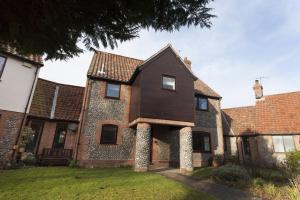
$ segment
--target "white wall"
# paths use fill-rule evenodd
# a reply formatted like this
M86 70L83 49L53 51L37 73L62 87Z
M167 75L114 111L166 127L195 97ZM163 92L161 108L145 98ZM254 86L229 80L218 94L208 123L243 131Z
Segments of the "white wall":
M23 66L24 62L18 59L11 57L7 57L6 63L0 82L0 110L6 110L11 111L20 112L24 113L25 108L28 100L33 82L35 77L36 66L32 66L31 68ZM27 112L30 110L28 108Z

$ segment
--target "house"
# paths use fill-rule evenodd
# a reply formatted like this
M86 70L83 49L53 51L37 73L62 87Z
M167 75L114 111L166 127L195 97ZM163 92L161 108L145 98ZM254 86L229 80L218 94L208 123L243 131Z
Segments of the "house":
M183 171L191 171L196 166L206 165L214 154L223 154L223 136L222 121L220 105L221 97L208 86L194 75L192 71L191 62L186 58L182 60L170 44L145 60L141 60L99 51L95 52L87 74L87 82L83 103L82 116L80 123L78 138L79 143L75 152L74 159L78 160L80 166L89 167L119 166L126 165L134 166L135 171L146 171L150 168L154 169L164 167L179 167Z
M33 131L32 137L26 146L26 151L34 154L42 164L54 164L65 165L70 160L71 160L75 151L78 126L82 107L84 91L84 87L61 84L39 78L35 90L29 113L27 117L26 126L31 128Z
M29 110L33 93L40 68L43 66L43 61L41 56L23 56L17 53L14 49L7 46L2 46L0 52L0 167L7 165L12 159L15 153L16 146L22 127L25 122L26 116Z
M222 111L223 117L223 121L225 148L226 155L238 155L240 162L258 165L269 166L277 165L279 163L283 161L287 152L295 150L300 150L300 115L299 111L300 103L300 92L295 92L263 96L263 88L257 79L253 88L255 92L256 102L254 106L243 107L224 109Z

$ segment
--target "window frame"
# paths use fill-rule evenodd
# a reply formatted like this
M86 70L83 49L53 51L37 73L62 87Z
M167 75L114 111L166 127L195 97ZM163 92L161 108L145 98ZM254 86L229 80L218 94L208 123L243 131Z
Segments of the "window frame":
M121 88L121 84L118 83L106 82L105 93L105 98L114 99L115 99L119 100L120 98ZM118 85L119 86L119 90L118 97L109 96L107 92L108 92L108 87L109 83L111 85Z
M169 75L163 74L162 75L162 89L165 90L171 91L175 92L176 90L176 76ZM174 80L174 89L165 88L164 85L164 77L169 78L175 79Z
M296 149L295 141L293 135L276 135L272 135L272 139L273 151L275 153L286 153L291 152L286 150L286 145L284 139L284 137L289 136L293 137L292 138L294 150ZM281 143L282 141L284 151L276 151L275 148L274 140L274 136L276 137L276 136L281 138Z
M193 151L193 153L212 153L211 138L211 134L208 132L197 131L193 131L192 133L193 141L192 145ZM203 144L203 149L199 148L201 149L194 149L194 134L198 134L199 136L203 138ZM209 138L209 151L205 151L205 140L204 138L207 137Z
M1 57L5 59L1 70L0 71L0 81L1 79L6 65L7 59L7 57L5 56L0 54L0 58Z
M207 97L200 95L195 95L194 99L195 97L197 100L195 107L196 110L201 111L209 111L209 102L208 97ZM200 98L203 99L205 99L207 103L207 105L206 109L204 109L200 108L199 100Z
M117 145L118 132L119 128L118 125L112 124L103 124L101 128L101 130L100 141L99 141L101 145ZM104 133L103 135L104 131L103 133L105 127L112 127L116 128L115 136L114 141L115 142L111 143L103 142L103 138L102 140Z

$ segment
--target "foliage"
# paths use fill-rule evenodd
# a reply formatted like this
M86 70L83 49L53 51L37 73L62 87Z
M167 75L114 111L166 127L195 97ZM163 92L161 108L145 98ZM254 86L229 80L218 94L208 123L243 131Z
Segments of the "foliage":
M1 172L0 185L0 199L10 200L21 199L25 200L34 199L59 199L68 200L75 199L79 200L92 199L104 199L108 200L117 199L122 199L126 200L133 199L157 199L176 200L174 199L196 200L200 199L211 200L215 198L203 193L195 190L180 183L168 179L155 173L148 172L146 173L136 173L131 170L123 168L119 169L87 169L75 168L53 167L44 167L42 168L31 168L15 170L9 170Z
M24 164L29 165L34 165L36 163L36 159L34 155L35 154L25 152L21 159L24 163Z
M71 168L75 168L78 167L77 162L76 160L71 160L69 163L69 167Z
M220 162L224 161L223 160L223 155L221 154L216 154L213 156L213 160Z
M23 147L25 148L27 143L32 140L32 138L35 132L30 127L26 127L26 125L22 130L20 137L19 146L19 147Z
M284 164L285 170L286 170L286 174L289 179L291 184L298 192L300 195L300 151L295 151L287 154Z
M80 40L89 51L99 47L100 43L105 47L109 46L112 48L117 46L117 42L123 42L138 37L138 32L143 28L152 28L156 31L170 31L179 30L182 26L191 25L210 28L211 24L211 18L216 16L210 14L211 8L206 7L212 0L150 0L146 1L134 0L117 0L111 1L89 0L39 1L41 0L27 1L23 1L11 0L1 4L0 21L0 39L3 44L16 48L18 52L25 54L46 54L46 59L66 59L77 55L84 51L77 44Z
M238 164L239 162L238 157L235 155L230 155L226 156L226 161L225 159L226 163L233 164Z
M211 177L213 172L213 169L215 168L211 167L200 167L202 168L195 169L195 170L192 175L192 177L199 179L207 179Z
M275 169L267 168L263 168L253 167L251 168L247 168L248 172L250 173L253 178L260 178L266 181L276 182L281 183L287 183L288 181L288 180L283 170L282 169L278 169L274 168Z
M242 166L228 164L223 166L222 166L213 170L213 178L218 180L222 180L228 182L246 182L250 180L250 176L245 168L241 167Z

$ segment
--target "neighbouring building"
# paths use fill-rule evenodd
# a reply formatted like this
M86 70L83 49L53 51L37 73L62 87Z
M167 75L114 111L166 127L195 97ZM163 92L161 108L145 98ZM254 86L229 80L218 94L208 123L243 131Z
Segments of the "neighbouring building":
M61 84L39 78L37 83L29 113L27 119L26 126L31 128L33 132L32 136L26 146L25 152L33 153L41 164L49 164L64 165L71 160L75 151L77 139L79 121L82 107L84 91L84 87Z
M0 54L0 168L8 164L12 161L21 129L21 128L25 122L26 115L29 111L30 105L39 71L39 70L43 65L43 61L41 56L23 56L19 54L13 49L9 47L1 47Z
M253 106L223 109L223 121L225 148L226 155L237 155L241 163L268 166L276 165L283 161L287 152L295 150L300 150L300 115L299 111L300 103L300 92L295 92L263 96L263 88L257 80L253 88L255 93L256 100L256 104Z
M171 167L179 167L183 171L191 171L196 166L206 165L214 154L223 154L223 134L220 104L221 97L208 86L194 75L191 68L191 62L187 59L182 60L170 44L146 60L141 60L99 51L95 52L87 74L88 78L85 93L81 123L78 136L79 146L74 156L81 166L90 167L96 167L130 165L134 167L136 171L145 171L150 168Z

